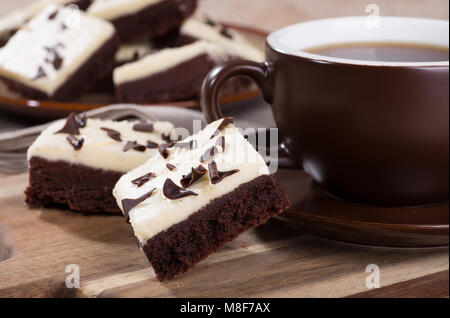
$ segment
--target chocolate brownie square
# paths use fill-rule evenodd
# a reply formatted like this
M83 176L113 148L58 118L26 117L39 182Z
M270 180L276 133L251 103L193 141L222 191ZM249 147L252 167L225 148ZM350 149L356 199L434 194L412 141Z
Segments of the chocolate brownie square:
M151 54L135 62L126 64L114 70L113 76L117 99L121 102L143 103L162 102L182 100L186 100L198 97L202 83L204 78L213 67L225 61L229 60L230 57L224 49L218 45L203 41L199 41L192 44L176 48L165 49L153 54Z
M16 33L0 51L0 78L11 90L29 98L38 99L72 100L89 89L101 78L111 70L119 44L117 35L112 24L68 7L49 5Z
M130 222L142 249L153 268L159 280L169 279L184 273L206 257L234 239L240 234L264 222L271 217L284 211L289 205L286 193L270 173L264 160L259 154L245 139L238 129L233 126L231 117L210 124L205 129L181 142L165 144L160 147L160 155L154 156L146 163L121 177L113 191L118 204Z
M39 0L34 2L29 5L9 13L4 17L0 18L0 47L6 44L10 38L18 29L32 18L37 14L49 4L75 5L82 10L86 10L92 2L92 0Z
M26 202L33 206L47 206L56 204L66 206L75 211L120 213L112 194L112 189L122 175L132 169L144 163L152 156L158 153L158 148L171 133L174 126L168 122L119 122L115 121L85 118L79 115L72 114L65 120L60 120L47 127L28 150L29 176L29 185L26 191Z

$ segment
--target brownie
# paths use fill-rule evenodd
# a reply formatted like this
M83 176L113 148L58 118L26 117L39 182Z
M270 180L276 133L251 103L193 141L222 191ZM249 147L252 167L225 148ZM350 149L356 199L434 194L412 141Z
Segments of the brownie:
M271 217L284 211L289 205L286 193L280 187L272 175L265 175L242 185L233 191L213 201L188 218L188 219L173 226L169 229L148 240L141 248L149 260L159 280L171 279L187 271L209 255L233 240L240 234L264 222Z
M0 80L2 80L10 90L18 93L23 96L28 98L44 100L49 99L61 101L70 101L93 88L102 78L106 78L108 74L110 74L114 65L113 58L119 46L119 38L115 35L110 39L82 65L79 68L69 79L50 96L42 91L33 88L14 80L0 76Z
M158 153L159 145L165 143L166 136L172 134L173 124L166 122L120 122L108 120L90 119L81 115L71 114L67 119L58 121L48 126L28 149L29 185L26 191L26 202L33 206L48 206L57 205L66 206L70 209L87 213L96 212L116 213L120 212L112 193L115 184L124 173L144 163L152 156Z
M93 0L59 0L55 1L45 0L41 0L33 2L29 5L9 13L8 15L0 19L0 47L4 46L20 27L26 23L32 18L36 15L48 4L52 3L64 5L77 5L79 9L86 10L91 4Z
M208 55L203 54L162 72L133 81L123 83L116 86L116 94L118 101L126 103L149 103L189 100L198 98L203 80L208 73L216 64Z
M224 118L208 125L201 131L176 143L172 142L160 145L159 154L149 159L145 164L134 169L121 177L112 192L125 216L130 221L141 248L152 266L159 280L174 278L192 268L200 261L251 228L284 211L289 205L286 193L271 175L263 157L249 144L238 128L234 127L232 118Z
M129 63L115 69L114 72L114 81L117 99L121 102L148 103L174 101L194 99L199 97L201 86L204 78L213 67L229 59L227 52L218 45L203 41L198 41L191 44L175 48L168 48L147 56L133 63Z
M0 78L10 90L29 98L38 99L73 100L93 86L97 80L105 76L113 68L114 58L119 45L118 37L112 24L82 13L78 14L77 22L69 22L67 16L73 14L73 10L66 7L48 5L23 28L16 33L0 51ZM83 24L82 28L77 24Z

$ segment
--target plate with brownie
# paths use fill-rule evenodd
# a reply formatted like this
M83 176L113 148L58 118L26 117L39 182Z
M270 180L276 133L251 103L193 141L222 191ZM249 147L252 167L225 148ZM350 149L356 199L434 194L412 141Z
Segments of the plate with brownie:
M197 0L97 0L91 1L43 0L0 19L0 109L32 117L53 118L66 116L72 112L81 112L114 103L132 103L144 105L169 105L192 108L198 107L201 86L204 78L210 70L221 63L240 58L263 62L264 32L238 27L226 26L196 12ZM253 83L244 76L228 82L222 94L224 103L254 98L259 93Z

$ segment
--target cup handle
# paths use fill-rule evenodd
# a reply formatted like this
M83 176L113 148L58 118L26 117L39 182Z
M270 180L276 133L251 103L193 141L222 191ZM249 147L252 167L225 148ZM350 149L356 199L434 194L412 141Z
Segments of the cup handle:
M208 122L212 122L220 119L224 117L220 106L220 91L226 81L235 76L246 76L254 80L257 84L262 93L263 98L267 103L272 104L273 99L271 77L272 72L270 63L267 62L259 63L252 61L239 59L230 61L216 67L208 74L203 83L201 98L201 108ZM279 159L278 163L280 167L290 169L299 169L300 167L297 162L293 159L284 143L280 143L279 148Z

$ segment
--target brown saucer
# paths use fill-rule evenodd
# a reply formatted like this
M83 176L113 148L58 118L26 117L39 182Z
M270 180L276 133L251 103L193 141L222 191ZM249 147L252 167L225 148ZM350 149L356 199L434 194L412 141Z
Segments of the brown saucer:
M279 217L304 232L327 239L349 243L375 246L416 248L421 247L432 247L449 246L449 206L448 201L438 205L412 208L396 208L372 206L348 202L331 196L321 190L304 171L296 170L280 170L277 174L278 179L287 191L292 204L291 208Z

